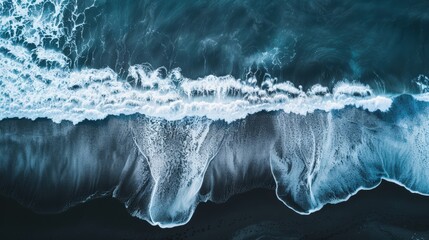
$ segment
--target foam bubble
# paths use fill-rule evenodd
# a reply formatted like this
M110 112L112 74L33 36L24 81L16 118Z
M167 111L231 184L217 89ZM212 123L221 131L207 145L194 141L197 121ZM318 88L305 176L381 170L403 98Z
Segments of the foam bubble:
M230 122L243 118L250 114L265 110L270 111L280 110L300 114L305 114L319 110L329 111L350 105L363 108L369 111L387 111L392 103L391 96L377 95L367 86L359 83L346 81L337 83L333 89L318 84L306 90L289 82L280 82L268 76L259 86L255 78L237 79L231 76L219 76L211 75L196 79L190 79L183 76L179 68L168 71L164 68L153 69L147 64L138 64L129 66L126 78L122 79L115 71L108 67L99 69L73 69L72 59L51 43L65 41L71 52L77 51L75 44L75 30L85 24L79 21L85 9L69 9L73 13L68 28L61 24L67 2L58 1L52 2L44 0L22 2L11 0L9 5L0 5L0 11L4 13L0 18L2 24L0 42L0 67L2 71L0 78L0 119L17 117L32 119L46 117L58 122L65 120L77 123L87 119L93 120L102 119L109 115L130 114L138 113L170 120L177 120L189 116L203 116L215 120L220 119Z
M129 68L128 81L122 80L111 68L72 70L62 67L66 61L65 56L53 51L36 50L40 59L51 59L58 64L50 68L41 67L33 61L29 52L4 40L0 43L0 48L7 49L6 53L0 53L2 60L0 67L5 71L1 78L0 92L1 110L0 118L23 117L33 119L43 117L50 118L56 122L67 120L77 123L86 119L102 119L109 115L130 114L137 113L174 120L190 116L205 116L211 119L220 119L230 122L263 110L271 111L278 110L300 114L305 114L318 110L329 111L351 105L373 111L388 109L392 101L388 96L376 96L369 87L356 83L339 82L331 93L327 87L319 85L314 86L306 92L300 87L296 87L290 82L276 83L271 79L266 80L260 88L254 81L244 81L228 76L216 76L212 75L196 80L183 77L179 68L168 72L162 68L153 70L146 65L134 65Z

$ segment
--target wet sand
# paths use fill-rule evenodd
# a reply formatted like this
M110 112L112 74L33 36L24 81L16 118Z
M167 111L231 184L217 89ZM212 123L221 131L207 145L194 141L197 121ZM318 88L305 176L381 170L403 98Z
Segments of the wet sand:
M308 216L299 215L282 204L275 196L274 191L259 189L235 196L223 204L206 203L199 205L191 221L186 225L170 229L163 229L152 226L146 222L130 216L122 204L116 200L109 198L93 200L89 202L72 208L62 214L48 215L37 214L21 206L13 200L5 197L0 197L0 239L163 239L429 239L429 197L413 194L401 187L384 181L378 188L370 191L361 191L346 202L335 205L327 205L321 210Z

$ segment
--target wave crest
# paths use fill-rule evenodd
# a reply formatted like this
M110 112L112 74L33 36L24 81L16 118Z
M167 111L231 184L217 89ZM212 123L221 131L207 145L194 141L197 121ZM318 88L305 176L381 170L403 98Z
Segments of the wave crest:
M326 111L343 108L349 104L371 110L388 110L392 100L386 96L375 96L369 87L358 83L340 82L331 91L326 87L317 84L307 91L288 82L277 83L275 79L267 78L261 85L257 85L255 79L240 80L230 76L207 76L196 80L183 77L179 68L168 72L164 67L152 70L149 65L134 65L129 67L127 81L122 80L111 68L72 70L63 68L65 56L53 51L45 52L35 51L38 57L33 61L32 53L24 48L16 46L5 40L0 40L0 48L7 49L0 53L3 60L0 65L4 72L1 77L0 92L1 110L0 119L19 117L32 119L46 117L58 122L68 120L77 123L86 119L95 120L102 119L109 115L141 113L149 116L160 117L170 120L177 120L189 116L205 116L214 120L221 119L230 122L243 118L247 115L264 110L271 111L276 110L304 114L320 109ZM50 59L58 65L47 68L39 66L40 59Z

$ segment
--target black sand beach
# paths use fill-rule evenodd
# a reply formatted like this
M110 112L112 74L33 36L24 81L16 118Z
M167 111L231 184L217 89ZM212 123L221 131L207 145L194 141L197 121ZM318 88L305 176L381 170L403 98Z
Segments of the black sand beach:
M206 203L199 206L190 222L184 226L168 229L154 227L145 222L130 216L122 205L115 199L99 199L74 207L63 213L55 215L44 215L36 214L24 208L12 200L4 197L0 198L0 236L4 239L429 239L429 198L424 196L410 193L405 189L392 183L384 182L377 188L370 191L361 191L348 201L335 205L328 205L321 210L308 216L299 215L282 204L275 196L274 191L259 189L235 196L223 204Z

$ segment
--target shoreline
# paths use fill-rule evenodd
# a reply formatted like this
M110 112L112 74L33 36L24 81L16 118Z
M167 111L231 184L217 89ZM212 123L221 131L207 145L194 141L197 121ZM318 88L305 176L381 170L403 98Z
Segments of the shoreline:
M124 206L117 200L110 198L103 198L92 200L74 207L63 213L50 215L36 214L9 198L0 196L0 235L9 239L23 239L27 238L38 239L96 239L100 238L111 239L273 239L382 239L395 237L399 238L418 239L429 237L429 223L426 219L429 215L429 198L421 195L411 193L402 187L389 182L383 181L378 188L368 191L361 191L346 202L333 205L329 204L319 211L307 216L297 214L278 201L273 190L257 189L241 194L236 195L223 204L203 203L198 206L194 215L188 224L170 229L161 229L129 215Z

